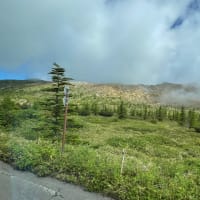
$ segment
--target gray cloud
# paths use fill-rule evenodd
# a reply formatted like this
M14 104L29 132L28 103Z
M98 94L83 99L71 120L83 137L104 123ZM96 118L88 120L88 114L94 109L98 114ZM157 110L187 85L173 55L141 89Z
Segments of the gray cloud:
M101 82L144 83L155 83L167 81L178 82L190 82L198 81L198 68L200 65L200 58L198 49L200 45L200 30L199 11L192 14L187 18L182 26L172 31L170 28L177 18L183 14L190 1L188 0L140 0L136 1L128 0L106 0L77 0L73 1L57 0L30 1L24 0L1 0L0 11L0 69L10 71L27 73L29 77L34 77L47 78L46 72L50 69L53 62L57 62L66 68L67 72L76 79L81 80Z

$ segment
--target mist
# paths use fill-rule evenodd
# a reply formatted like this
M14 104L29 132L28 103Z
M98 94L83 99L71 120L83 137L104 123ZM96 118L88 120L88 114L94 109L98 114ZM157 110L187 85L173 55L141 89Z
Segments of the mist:
M198 106L199 108L200 102L200 86L198 85L181 85L177 88L176 89L176 84L174 89L173 87L170 89L165 89L161 92L159 100L161 104L185 106Z

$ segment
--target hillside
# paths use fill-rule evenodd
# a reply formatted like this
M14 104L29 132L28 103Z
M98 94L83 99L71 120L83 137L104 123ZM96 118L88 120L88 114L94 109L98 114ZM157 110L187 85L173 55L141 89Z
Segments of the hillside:
M35 80L27 81L2 81L0 92L0 160L9 163L19 170L31 171L39 176L50 176L60 180L81 185L90 191L100 192L117 200L152 200L157 199L176 200L200 200L200 175L199 160L200 150L200 135L199 110L177 106L161 106L165 95L183 93L182 99L185 95L198 101L198 89L192 86L188 86L168 83L153 86L137 85L99 84L73 82L68 112L67 131L65 149L61 155L61 138L63 131L63 110L61 115L58 134L53 133L53 123L51 111L52 106L47 104L51 95L48 89L52 83ZM182 102L175 101L175 96L172 100L177 104L182 105ZM124 156L124 163L122 158Z
M21 88L29 86L39 85L48 83L48 81L41 80L37 79L30 79L26 80L0 80L0 89L16 88L22 87Z
M86 95L95 95L98 97L103 97L118 98L120 97L128 101L136 103L160 104L174 105L177 106L177 105L182 106L180 105L199 107L200 103L200 88L196 86L192 85L185 85L169 83L165 83L157 85L131 85L109 84L105 84L79 83L78 82L74 84L76 89L79 93L82 92Z
M157 104L176 105L180 105L199 107L200 103L200 87L192 85L184 85L180 84L166 83L155 85L131 85L109 84L98 84L83 82L73 82L74 86L72 90L77 94L81 94L84 96L92 96L106 98L111 98L115 99L120 97L130 102L139 103ZM44 87L51 82L40 80L34 80L0 80L0 90L3 91L9 90L13 88L18 89L32 88L37 88Z

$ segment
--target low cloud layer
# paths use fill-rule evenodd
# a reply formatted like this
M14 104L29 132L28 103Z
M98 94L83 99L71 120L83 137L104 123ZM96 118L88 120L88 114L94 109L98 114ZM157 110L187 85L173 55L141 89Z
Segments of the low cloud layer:
M180 105L193 106L199 106L200 100L199 102L200 96L200 87L193 88L193 89L188 91L187 89L180 89L163 92L160 97L159 101L163 104L173 105L177 105L182 106Z
M178 82L199 82L199 74L200 58L199 54L200 38L200 12L198 6L190 6L191 4L198 5L200 4L199 0L161 0L140 0L136 1L128 0L71 0L67 1L63 0L45 0L41 1L37 0L33 1L19 0L14 1L8 0L1 0L0 11L0 71L19 73L26 73L28 77L47 78L47 73L54 61L65 67L69 75L78 80L97 82L141 83ZM181 23L174 24L179 18L182 19Z

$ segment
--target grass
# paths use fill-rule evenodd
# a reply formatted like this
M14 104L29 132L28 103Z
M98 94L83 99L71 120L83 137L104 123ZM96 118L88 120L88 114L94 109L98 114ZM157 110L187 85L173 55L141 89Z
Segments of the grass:
M5 134L1 134L0 153L0 158L11 163L17 168L23 170L29 170L41 176L49 175L65 181L83 185L89 190L103 193L118 199L128 200L137 199L190 199L192 200L200 198L200 134L179 126L173 122L162 122L155 124L149 122L129 119L120 120L114 117L109 118L96 116L73 116L82 125L81 129L69 129L67 139L67 144L63 157L59 153L59 144L52 144L47 141L42 141L38 144L34 141L29 141L19 137L11 136L8 138ZM126 151L124 168L122 176L120 173L122 154L123 148Z
M12 96L16 103L18 99L27 99L31 106L21 109L18 113L19 125L8 132L2 130L0 134L0 159L11 164L16 168L22 170L28 170L40 176L51 176L63 181L70 182L84 186L87 190L92 191L100 192L119 200L180 200L200 200L200 134L195 132L191 129L179 126L177 122L165 121L154 123L148 121L132 119L119 119L115 114L111 117L107 117L91 115L85 116L80 116L75 113L70 115L68 119L68 127L66 141L66 147L62 156L60 153L60 143L53 143L47 139L37 137L45 134L37 126L42 119L43 112L35 104L38 100L46 97L47 93L43 94L41 90L45 91L46 85L35 85L30 87L20 88L20 91L16 90L12 90ZM71 101L78 105L82 101L91 102L93 97L89 92L87 98L80 95L81 91L78 91ZM125 151L125 161L122 175L120 174L123 148ZM103 100L99 97L95 100L102 104L105 102L109 103L112 100L104 98ZM114 99L110 104L115 105L118 100ZM6 96L7 92L3 91L2 95Z

